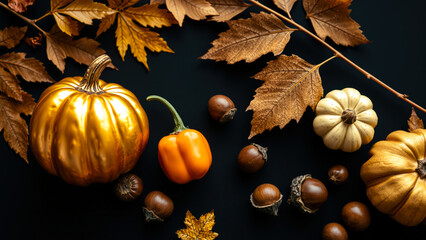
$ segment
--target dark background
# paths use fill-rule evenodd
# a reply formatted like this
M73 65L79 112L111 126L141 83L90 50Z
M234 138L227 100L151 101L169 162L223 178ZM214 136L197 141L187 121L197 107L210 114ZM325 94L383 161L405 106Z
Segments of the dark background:
M112 184L95 184L85 188L68 185L58 178L47 174L38 164L29 150L29 166L10 148L1 136L0 147L2 164L0 178L0 239L177 239L175 231L184 227L185 212L189 210L197 217L214 209L216 217L214 231L219 233L218 239L320 239L323 226L330 222L342 222L340 213L344 204L350 201L360 201L368 205L372 214L372 223L367 231L360 233L349 232L350 239L421 239L425 234L425 227L405 227L375 210L366 197L364 185L359 176L360 166L368 159L367 155L372 143L383 139L393 130L406 129L411 107L340 60L333 60L320 69L325 94L334 89L354 87L373 101L379 120L373 142L353 153L328 150L312 129L314 114L309 108L299 123L293 121L281 130L277 128L248 140L252 112L244 112L261 82L250 78L275 57L269 54L250 64L240 62L233 65L197 59L211 47L210 42L228 28L225 23L197 22L186 18L182 28L176 26L157 30L176 54L148 52L149 72L128 51L124 63L116 50L114 36L115 26L97 39L120 71L106 70L100 78L109 82L116 82L133 91L147 112L150 123L150 137L147 147L133 171L143 179L144 189L142 197L131 203L121 203L111 194ZM352 4L351 17L359 23L366 36L372 43L352 48L337 47L349 58L422 106L426 107L426 75L425 44L426 18L424 14L426 2L418 0L404 2L393 0L366 1L356 0ZM149 103L144 100L149 94L158 94L170 100L178 110L187 125L202 132L209 141L213 156L212 168L203 179L183 185L174 184L165 177L157 161L157 142L174 129L170 113L160 103ZM329 192L329 199L316 215L306 216L284 203L277 218L258 213L250 206L249 196L256 186L263 183L273 183L280 189L286 199L289 195L288 187L293 177L308 173L325 182ZM142 209L144 195L153 190L161 190L174 200L176 210L167 221L159 224L144 223ZM312 64L318 64L332 55L330 51L303 33L297 31L283 53L288 55L296 54ZM260 172L246 176L238 170L236 159L241 147L253 142L269 147L269 161ZM238 109L235 119L222 126L210 119L207 113L207 100L215 94L224 94L233 99ZM42 61L50 75L56 80L70 76L83 75L86 67L68 59L64 75L47 59L44 45L34 50L22 43L14 50L23 52ZM327 169L337 162L348 167L351 176L345 185L336 188L327 182ZM24 22L1 8L0 13L0 30L9 25L24 26ZM49 1L38 0L25 15L31 18L39 17L49 10ZM300 0L292 12L293 18L312 31L312 25L306 20ZM22 81L22 87L37 99L48 84L30 84ZM99 21L95 21L95 26L86 27L80 35L94 38ZM39 22L42 29L49 30L53 23L53 16ZM29 25L27 37L35 35L37 31ZM260 11L253 7L238 17L247 17L249 11ZM0 55L9 52L6 48L0 48ZM264 1L269 6L273 6L272 1ZM420 117L426 119L426 115L418 113Z

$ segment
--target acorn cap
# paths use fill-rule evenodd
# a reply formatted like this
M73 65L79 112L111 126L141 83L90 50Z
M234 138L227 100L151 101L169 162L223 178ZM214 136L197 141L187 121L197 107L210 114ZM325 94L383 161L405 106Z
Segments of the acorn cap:
M282 202L283 195L281 194L280 193L280 198L275 202L271 204L267 205L261 206L256 205L253 200L253 192L250 196L250 201L253 207L260 211L274 216L278 216L278 214L279 208Z
M312 214L318 211L318 209L311 209L305 206L302 200L301 191L302 193L301 188L304 181L309 178L313 178L310 174L306 174L294 178L290 186L290 196L287 202L295 206L300 210L305 213Z

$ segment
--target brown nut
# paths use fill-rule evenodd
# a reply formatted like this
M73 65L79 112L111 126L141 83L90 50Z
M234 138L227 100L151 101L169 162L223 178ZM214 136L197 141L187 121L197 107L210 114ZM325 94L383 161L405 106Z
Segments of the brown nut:
M291 189L290 197L287 202L299 208L302 212L311 214L316 212L326 201L328 197L328 192L324 184L318 179L312 178L310 174L306 174L297 177L293 179L290 187Z
M145 207L143 207L143 210L145 214L145 220L148 222L154 221L156 222L160 222L169 217L172 213L174 209L174 205L172 200L166 195L163 193L159 191L152 191L146 196L144 201Z
M349 175L346 167L342 165L335 165L330 168L328 172L329 179L333 184L340 185L344 183L348 178Z
M252 173L256 172L261 169L267 160L267 148L265 148L257 144L253 143L252 144L244 147L240 152L238 156L238 165L240 169L244 172L248 173Z
M281 205L282 201L282 196L278 188L272 184L270 184L266 183L266 184L259 185L253 192L250 197L250 200L253 207L260 211L276 216L278 215L279 206Z
M115 194L120 200L128 202L128 201L132 201L139 197L141 194L143 190L143 183L142 181L137 175L133 174L125 174L119 178L115 184L114 190Z
M362 231L368 228L370 224L371 221L370 214L368 207L364 204L360 202L355 201L347 203L343 208L342 211L342 216L343 220L348 228L351 230L356 231Z
M341 224L337 223L329 223L323 227L322 238L324 240L346 240L348 239L348 235L346 230L345 229Z
M216 95L212 97L211 97L208 102L208 111L210 116L217 121L221 123L228 122L226 121L232 120L237 110L232 100L226 96L222 95Z

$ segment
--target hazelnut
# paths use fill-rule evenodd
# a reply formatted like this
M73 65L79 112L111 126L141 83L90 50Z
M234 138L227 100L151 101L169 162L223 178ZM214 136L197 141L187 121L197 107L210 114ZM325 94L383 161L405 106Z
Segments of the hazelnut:
M122 176L116 181L114 190L115 194L120 200L128 202L128 201L132 201L139 197L141 194L143 190L143 183L142 181L137 175L133 174L126 174Z
M148 222L154 221L156 222L160 222L169 217L172 213L174 209L174 205L172 200L166 195L163 193L159 191L152 191L146 196L144 201L145 207L143 207L143 209L145 216L145 220Z
M310 174L306 174L297 177L293 179L290 187L291 191L290 197L287 202L296 206L303 212L311 214L316 212L326 201L328 196L328 192L326 188L322 182L318 179L312 178Z
M341 224L337 223L329 223L323 227L322 238L324 240L346 240L348 239L348 235L346 230L345 229Z
M281 205L282 201L282 196L278 188L275 186L271 184L266 183L266 184L259 185L253 192L250 197L250 200L253 207L260 211L276 216L278 215L279 206Z
M240 152L238 156L238 165L240 169L244 172L248 173L252 173L256 172L261 169L267 160L267 148L265 148L257 144L253 143L252 144L244 147Z
M342 184L347 180L349 175L346 167L342 165L335 165L330 168L328 172L329 180L334 184L338 185Z
M371 219L369 210L367 206L360 202L355 201L347 203L343 208L342 211L342 216L343 220L348 228L354 231L362 231L368 228L370 224Z
M222 95L216 95L212 97L211 97L208 102L208 111L210 115L213 119L222 123L232 120L237 110L232 100L226 96Z

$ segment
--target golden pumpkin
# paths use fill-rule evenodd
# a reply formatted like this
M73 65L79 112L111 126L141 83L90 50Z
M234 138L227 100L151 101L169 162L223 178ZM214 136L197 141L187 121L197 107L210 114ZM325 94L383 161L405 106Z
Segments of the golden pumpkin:
M403 131L396 131L391 133L385 141L381 141L374 144L370 151L371 158L361 167L361 178L367 186L367 195L373 205L380 211L391 216L395 220L404 225L411 226L417 225L426 219L426 130L422 129L418 129L410 133Z
M339 149L346 152L353 152L359 149L361 145L369 143L374 138L374 128L377 124L378 119L374 110L372 109L373 105L370 99L360 94L356 89L350 88L346 88L342 90L334 90L328 93L324 98L320 100L316 108L316 116L313 122L313 127L316 134L322 137L325 145L329 148L335 150Z
M115 179L121 174L130 170L134 167L145 147L149 135L148 120L145 112L135 95L118 84L104 82L98 79L102 71L111 61L107 55L102 55L93 61L83 77L68 77L52 85L43 92L33 113L30 124L30 143L32 151L40 165L51 174L58 175L67 183L84 186L97 182L102 183L109 182Z

